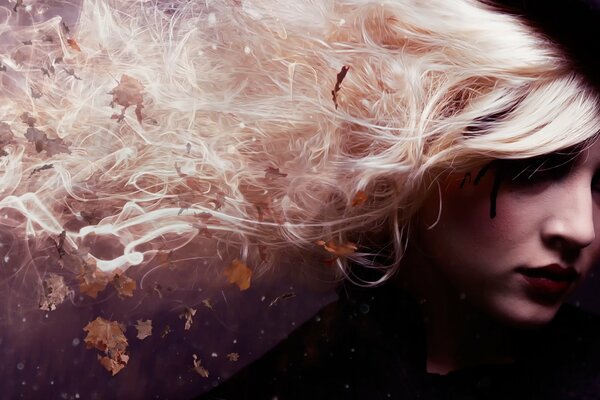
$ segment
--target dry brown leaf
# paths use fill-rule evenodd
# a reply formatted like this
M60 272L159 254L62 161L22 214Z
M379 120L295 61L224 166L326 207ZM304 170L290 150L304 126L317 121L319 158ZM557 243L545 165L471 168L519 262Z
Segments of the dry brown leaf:
M165 325L165 326L160 334L161 338L165 338L167 335L171 333L171 329L170 325Z
M68 38L67 40L67 44L73 49L79 52L81 52L81 49L78 44L76 40L71 38Z
M252 274L252 270L243 262L237 258L232 261L232 263L225 269L224 274L228 280L229 283L233 283L237 285L241 291L246 290L250 287Z
M349 254L353 253L357 250L357 246L351 242L340 244L336 244L332 239L327 242L323 241L324 240L320 240L315 243L321 246L327 251L333 254L337 257L345 256Z
M155 257L159 266L164 265L171 268L175 267L171 259L173 252L172 250L168 252L162 251L158 252Z
M287 174L281 173L280 174L279 168L268 167L265 171L265 178L269 179L273 179L287 177Z
M201 364L201 363L196 354L193 354L193 362L194 368L193 366L194 371L204 378L208 378L209 374L209 371L204 368Z
M127 339L124 334L122 326L118 322L106 320L98 316L94 321L90 322L82 329L88 333L84 340L88 349L93 348L97 349L104 353L104 356L98 355L99 361L113 376L125 367L130 357L125 354L128 344Z
M77 276L80 284L79 288L80 292L92 298L97 298L98 293L104 290L108 284L110 279L109 274L97 269L95 261L92 257L87 260L82 260L82 267L80 272Z
M113 94L113 99L111 102L111 108L116 104L123 107L121 116L123 116L127 108L133 105L136 106L135 112L138 122L142 123L142 115L141 111L143 107L143 96L142 94L144 87L140 81L130 76L123 74L119 83L109 94Z
M34 168L29 177L33 176L33 175L45 170L51 169L53 168L53 164L46 164L39 167Z
M336 109L338 108L337 98L337 94L341 88L341 85L350 67L348 66L343 66L340 71L337 75L336 83L334 88L331 93L332 94L332 98Z
M142 340L152 335L152 320L148 320L144 321L142 320L138 320L135 326L137 330L137 338L141 340Z
M55 155L55 154L64 153L70 154L69 143L65 142L60 138L50 139L45 132L34 127L30 126L27 130L24 136L30 142L35 144L36 151L39 153L43 151L46 151L47 156L51 157ZM33 119L33 123L35 123L35 119Z
M184 328L186 331L190 329L193 322L193 316L196 314L197 310L192 308L186 307L184 311L184 313L180 314L179 317L181 319L185 319L185 324Z
M202 304L207 308L214 311L214 309L210 299L208 298L203 300L202 299Z
M364 191L358 191L354 197L352 202L352 206L358 206L363 204L367 201L368 197Z
M239 354L234 352L235 353L230 353L226 355L226 356L229 361L235 362L239 360Z
M98 359L101 365L104 366L107 371L111 372L112 376L116 375L119 372L126 366L129 360L129 355L117 352L112 356L114 357L102 356L98 355Z
M133 297L133 292L136 288L136 282L132 279L128 277L121 271L117 269L115 273L111 282L117 291L120 298L127 297Z
M65 284L63 276L51 273L47 278L43 280L42 285L43 291L40 297L39 308L46 311L52 311L56 309L56 306L63 303L65 299L73 293L71 289Z

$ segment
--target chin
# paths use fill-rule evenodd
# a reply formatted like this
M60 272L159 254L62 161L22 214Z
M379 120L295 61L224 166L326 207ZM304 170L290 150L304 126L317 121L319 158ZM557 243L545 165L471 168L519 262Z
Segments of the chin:
M537 303L530 300L514 301L513 302L505 300L501 306L492 312L493 316L503 324L514 328L526 330L540 328L550 323L556 315L562 303L560 302L550 305Z

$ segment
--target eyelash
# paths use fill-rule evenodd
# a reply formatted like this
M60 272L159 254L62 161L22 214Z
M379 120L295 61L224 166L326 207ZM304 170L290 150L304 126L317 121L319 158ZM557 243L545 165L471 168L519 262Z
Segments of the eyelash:
M502 162L500 167L504 174L512 183L519 184L533 184L541 182L554 181L560 180L568 175L572 168L576 160L576 156L565 154L552 154L552 155L539 158L524 160L513 160Z

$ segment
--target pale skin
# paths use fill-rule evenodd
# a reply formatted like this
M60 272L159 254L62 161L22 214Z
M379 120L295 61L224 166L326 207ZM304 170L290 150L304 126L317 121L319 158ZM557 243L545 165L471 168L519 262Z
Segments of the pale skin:
M584 279L600 256L600 241L596 236L600 228L600 146L598 142L582 152L569 168L560 173L533 175L533 179L503 180L496 198L496 217L490 218L490 197L495 171L491 168L477 185L469 184L459 187L465 173L451 174L440 183L442 209L437 224L431 228L439 214L440 195L436 189L425 203L417 221L415 243L407 255L398 281L410 290L420 302L426 331L428 372L443 374L470 366L514 362L520 334L544 326L552 320L568 294ZM526 290L523 275L515 271L519 267L542 267L553 263L575 268L579 274L565 295L548 302L532 298Z

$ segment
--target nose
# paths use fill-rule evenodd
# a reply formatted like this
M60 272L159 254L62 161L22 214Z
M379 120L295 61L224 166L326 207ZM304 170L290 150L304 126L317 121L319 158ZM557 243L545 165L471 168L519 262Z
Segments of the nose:
M594 201L590 188L589 181L586 185L582 183L570 185L568 187L557 188L555 195L552 196L550 208L551 212L545 221L542 230L542 237L544 242L550 247L557 250L564 250L577 251L588 246L595 240L594 207Z

